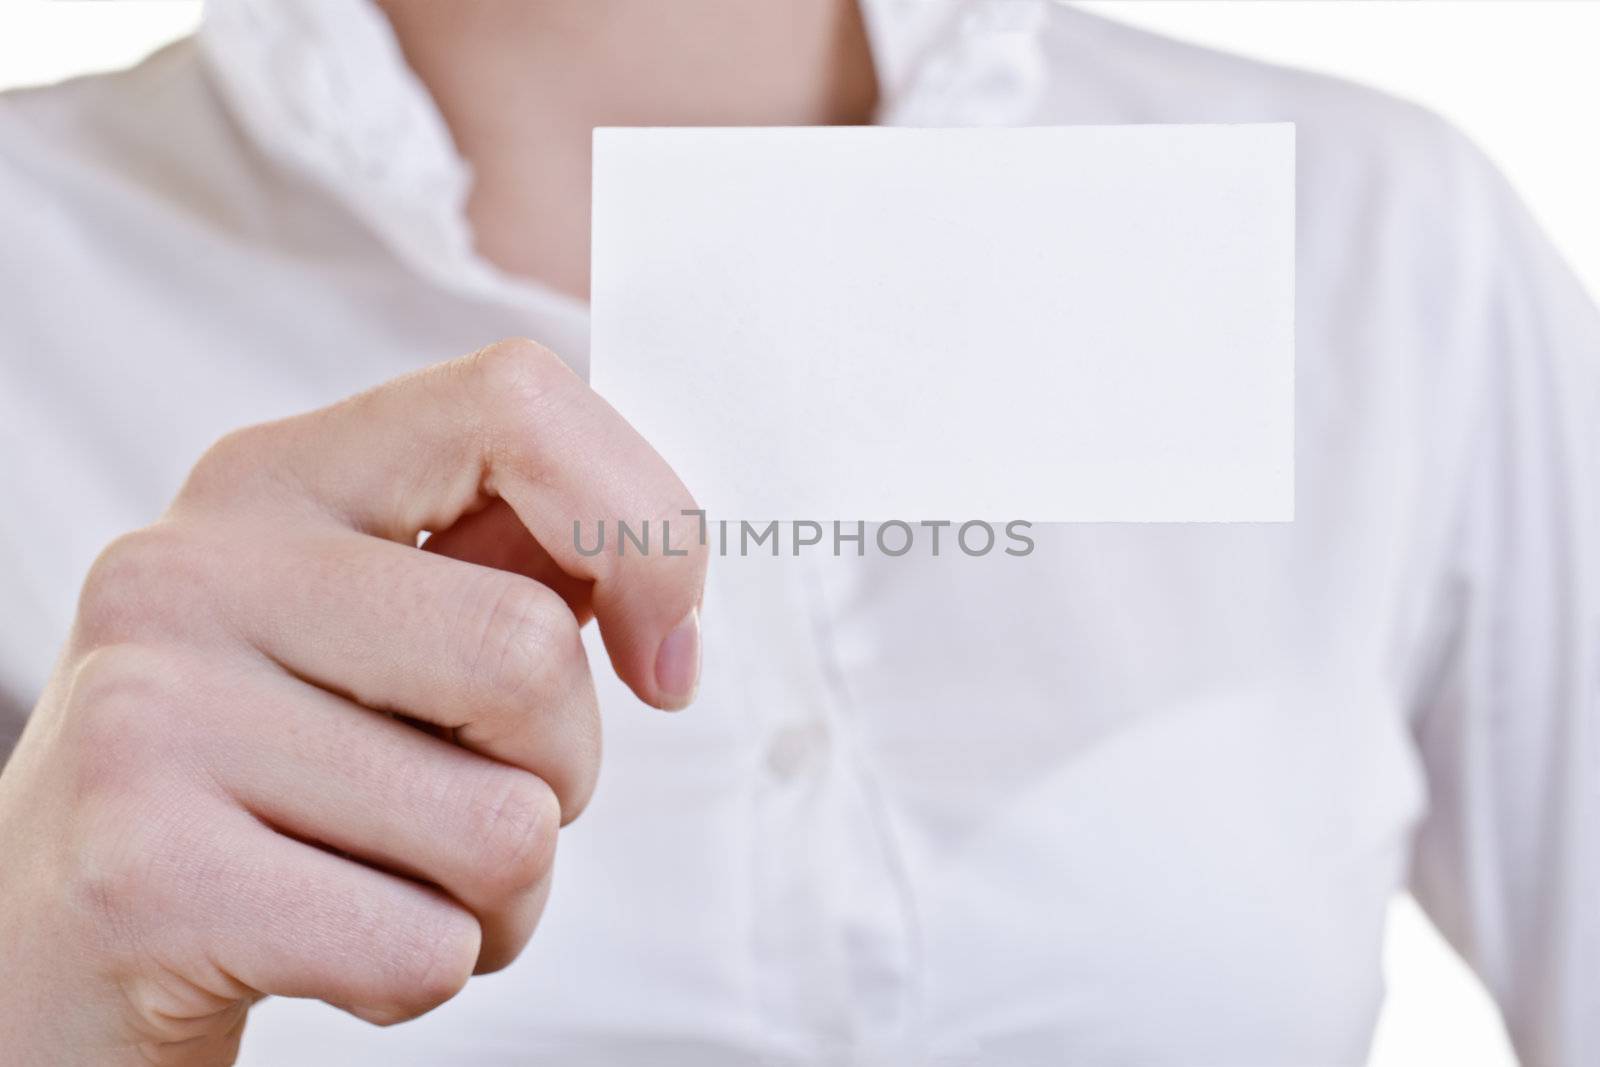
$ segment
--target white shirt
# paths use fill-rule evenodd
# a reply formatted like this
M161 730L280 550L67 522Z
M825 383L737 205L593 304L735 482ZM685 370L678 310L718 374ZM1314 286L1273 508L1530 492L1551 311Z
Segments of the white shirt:
M602 670L606 762L596 802L562 837L553 900L525 958L418 1022L380 1032L316 1003L269 1001L252 1012L245 1064L940 1064L1335 1065L1362 1061L1382 994L1378 960L1386 902L1407 884L1486 979L1528 1067L1600 1063L1600 327L1593 309L1498 176L1462 138L1422 111L1349 85L1180 45L1047 3L878 0L866 8L890 124L931 125L1291 120L1298 125L1298 509L1293 525L1038 527L1031 557L715 559L705 606L705 675L699 704L676 718L648 712ZM532 335L584 366L585 308L499 271L474 255L462 207L468 174L380 16L352 0L226 0L199 34L128 72L0 97L0 691L14 729L50 671L88 561L115 534L153 519L204 446L230 428L312 407L504 335Z

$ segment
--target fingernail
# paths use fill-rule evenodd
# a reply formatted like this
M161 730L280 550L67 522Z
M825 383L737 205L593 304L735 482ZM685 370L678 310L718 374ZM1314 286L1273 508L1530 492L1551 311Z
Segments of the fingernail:
M661 643L656 660L655 669L658 692L663 704L670 709L682 708L693 701L698 686L700 667L700 631L697 607L680 621Z

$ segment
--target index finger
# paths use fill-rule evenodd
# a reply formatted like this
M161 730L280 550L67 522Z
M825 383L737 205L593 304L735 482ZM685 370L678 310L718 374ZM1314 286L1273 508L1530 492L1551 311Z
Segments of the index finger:
M615 670L640 698L659 707L678 708L692 700L699 668L699 611L708 552L682 513L695 510L695 501L669 466L627 422L550 351L528 340L508 340L411 374L333 406L258 429L269 437L257 458L289 493L307 498L341 523L369 534L413 545L422 530L443 530L499 497L512 507L519 520L565 573L593 583L592 606ZM615 530L619 519L637 531L646 522L654 534L648 553L611 538L601 552L579 551L577 523L587 530L584 548L590 549L596 522ZM672 554L662 551L662 535L670 529Z

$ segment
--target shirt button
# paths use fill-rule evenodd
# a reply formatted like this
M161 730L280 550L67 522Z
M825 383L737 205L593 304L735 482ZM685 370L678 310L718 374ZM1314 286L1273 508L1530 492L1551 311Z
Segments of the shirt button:
M767 751L767 766L772 775L780 781L790 781L799 775L822 751L827 741L825 729L820 721L791 724L778 731L772 738Z

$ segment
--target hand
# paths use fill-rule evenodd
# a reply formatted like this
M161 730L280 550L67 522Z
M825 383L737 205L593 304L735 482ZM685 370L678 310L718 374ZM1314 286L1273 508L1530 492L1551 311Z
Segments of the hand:
M675 518L694 503L667 465L618 415L547 351L529 342L504 342L317 412L230 434L203 457L165 516L110 546L91 569L69 644L0 782L0 1046L15 1064L232 1063L250 1004L265 994L319 998L378 1024L413 1018L455 995L472 974L506 966L530 938L548 893L557 828L582 811L597 778L600 738L596 699L578 628L592 611L617 674L645 701L664 708L686 704L696 681L705 551L685 536L686 555L578 554L573 521ZM418 550L421 531L440 531Z

